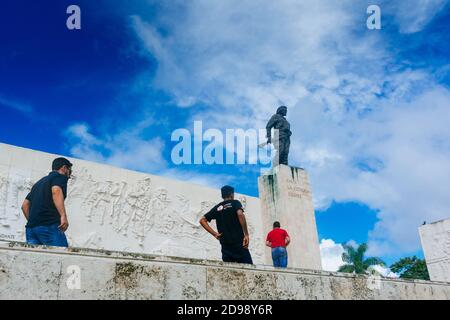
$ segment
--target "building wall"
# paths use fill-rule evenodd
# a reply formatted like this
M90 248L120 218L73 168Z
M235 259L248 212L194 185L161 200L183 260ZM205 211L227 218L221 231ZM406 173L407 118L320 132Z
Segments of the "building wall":
M419 232L427 266L430 275L430 279L434 281L443 281L450 282L450 219L424 225L419 228Z
M221 200L220 191L186 182L173 180L160 177L70 158L74 165L74 179L69 182L66 205L70 227L67 232L70 246L78 247L175 256L203 259L221 259L220 246L217 240L207 233L198 223L200 217ZM56 155L0 144L0 239L14 241L25 241L24 228L26 222L20 210L22 202L34 183L50 172L52 162ZM251 236L250 249L255 263L264 263L267 250L264 244L266 230L262 228L260 212L260 202L258 198L236 194L236 198L244 204Z
M450 284L417 280L411 281L374 278L357 275L298 269L277 270L272 267L254 266L209 261L104 251L88 249L73 249L38 248L12 243L0 245L0 299L192 299L196 300L213 299L269 300L276 299L384 299L392 300L403 299L450 299Z

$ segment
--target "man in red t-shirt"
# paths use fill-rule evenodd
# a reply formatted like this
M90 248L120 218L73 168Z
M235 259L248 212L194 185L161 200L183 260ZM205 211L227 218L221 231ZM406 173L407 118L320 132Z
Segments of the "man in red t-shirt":
M266 240L266 245L272 248L272 258L274 267L286 268L288 263L288 257L286 248L290 242L290 238L286 230L280 228L280 224L277 220L273 225L273 230L268 233Z

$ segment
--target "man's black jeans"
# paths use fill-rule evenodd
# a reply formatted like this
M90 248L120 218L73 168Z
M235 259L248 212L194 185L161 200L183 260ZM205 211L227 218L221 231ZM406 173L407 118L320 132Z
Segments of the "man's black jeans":
M239 244L222 244L222 260L225 262L232 262L248 264L253 264L252 258L250 253L248 249L244 248L241 243Z

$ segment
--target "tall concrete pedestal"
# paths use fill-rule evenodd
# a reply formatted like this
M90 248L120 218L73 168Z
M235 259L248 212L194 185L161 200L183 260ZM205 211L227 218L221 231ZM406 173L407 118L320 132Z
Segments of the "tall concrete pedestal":
M280 221L281 227L287 230L291 238L291 243L288 247L288 267L322 270L320 251L312 197L308 176L306 171L302 169L283 165L279 165L270 172L259 177L258 181L259 193L261 202L263 229L268 232L273 229L273 221ZM270 251L267 247L266 264L272 264Z

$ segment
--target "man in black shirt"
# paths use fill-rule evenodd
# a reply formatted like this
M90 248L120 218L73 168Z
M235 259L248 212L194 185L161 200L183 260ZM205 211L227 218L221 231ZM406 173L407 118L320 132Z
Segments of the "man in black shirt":
M72 163L68 160L64 158L56 158L52 164L52 171L48 176L44 177L34 185L24 201L22 207L23 214L27 220L26 231L26 237L27 243L32 244L55 246L68 247L67 239L64 233L68 227L68 222L64 202L67 195L67 183L72 173Z
M232 262L253 264L251 256L248 249L249 243L249 237L246 220L243 210L242 205L238 200L234 200L234 188L225 185L221 190L223 201L214 207L200 219L200 223L203 227L203 228L220 241L222 249L222 260L225 262ZM212 229L208 223L215 218L216 221L218 232Z

